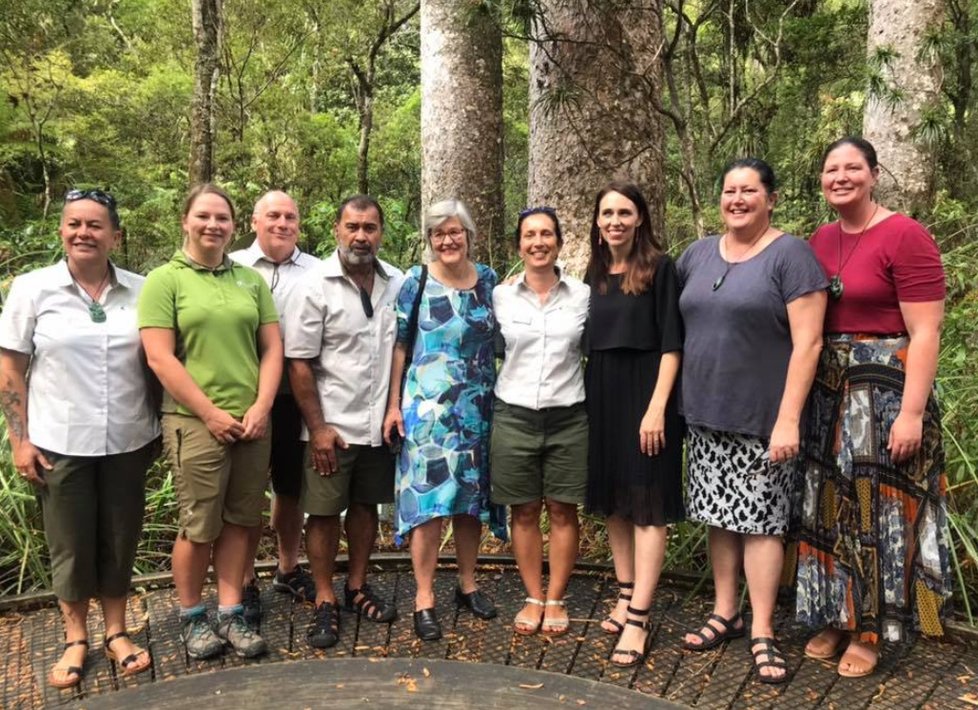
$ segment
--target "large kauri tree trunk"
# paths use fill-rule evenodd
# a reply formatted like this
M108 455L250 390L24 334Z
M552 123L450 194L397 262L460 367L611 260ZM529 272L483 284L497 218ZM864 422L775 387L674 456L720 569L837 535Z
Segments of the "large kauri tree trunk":
M421 6L421 73L422 95L421 124L422 148L422 209L443 198L460 198L470 209L479 233L474 243L474 258L499 267L505 263L502 163L502 45L500 28L483 3L476 0L423 0Z
M214 173L214 148L216 128L215 101L219 72L222 1L218 0L192 0L192 24L197 53L194 68L194 81L191 105L191 138L189 176L191 185L212 181Z
M531 48L528 204L549 205L557 208L566 237L562 257L570 271L582 273L589 257L589 234L595 194L610 179L627 179L639 185L648 200L656 230L663 233L665 184L662 122L651 98L658 95L661 82L662 0L641 3L619 0L543 0Z
M867 52L870 65L878 67L886 86L882 94L873 94L867 102L864 115L864 136L876 147L883 170L877 192L879 199L889 207L913 214L927 207L932 197L935 177L934 149L925 145L914 134L925 112L939 102L940 68L936 52L922 52L925 36L943 20L944 0L871 0L870 5L870 20L867 41Z

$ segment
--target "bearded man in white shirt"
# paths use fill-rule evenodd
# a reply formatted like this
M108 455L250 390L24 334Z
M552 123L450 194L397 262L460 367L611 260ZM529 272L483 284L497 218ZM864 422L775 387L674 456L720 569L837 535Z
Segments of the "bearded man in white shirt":
M397 323L396 300L404 276L398 269L376 257L383 238L383 210L374 198L359 194L341 203L334 226L338 249L318 267L306 274L290 298L285 314L286 354L291 384L306 425L308 440L302 495L302 508L307 515L306 544L316 587L316 612L307 633L310 646L324 649L336 644L339 637L339 604L331 584L340 535L340 513L346 511L345 523L349 560L343 607L373 622L388 623L396 617L394 602L377 597L365 580L378 525L377 505L394 501L394 457L382 438Z

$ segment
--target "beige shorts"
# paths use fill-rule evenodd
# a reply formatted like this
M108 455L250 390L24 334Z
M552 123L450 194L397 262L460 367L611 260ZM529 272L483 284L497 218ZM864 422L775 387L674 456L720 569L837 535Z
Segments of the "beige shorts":
M260 526L266 502L265 491L268 478L270 450L270 430L262 439L224 444L213 437L205 424L195 417L167 413L162 418L164 449L173 471L174 485L179 506L179 534L193 542L209 544L218 538L225 523L248 527Z

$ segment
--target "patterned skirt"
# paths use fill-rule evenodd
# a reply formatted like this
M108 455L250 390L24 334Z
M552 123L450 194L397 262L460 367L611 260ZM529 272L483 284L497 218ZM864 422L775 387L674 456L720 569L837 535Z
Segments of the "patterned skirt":
M950 544L946 504L946 488L939 407L932 393L923 418L923 437L920 452L908 461L894 465L887 449L889 432L901 406L908 338L845 334L827 337L809 401L809 418L796 494L797 570L796 614L799 621L816 629L827 626L858 632L864 641L899 640L906 627L931 635L943 635L942 622L951 595Z
M771 464L768 457L768 441L759 437L736 433L718 431L690 424L687 437L687 464L686 503L688 519L736 533L775 536L784 535L788 528L790 503L796 467L794 460Z

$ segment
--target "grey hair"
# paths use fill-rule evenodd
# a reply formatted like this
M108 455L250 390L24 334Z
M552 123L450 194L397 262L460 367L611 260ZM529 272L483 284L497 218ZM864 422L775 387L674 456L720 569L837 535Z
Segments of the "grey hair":
M462 201L455 199L446 199L430 205L423 215L423 231L426 241L430 243L430 233L445 221L453 217L457 218L466 232L466 239L467 247L471 248L472 239L476 236L476 227L468 209Z

